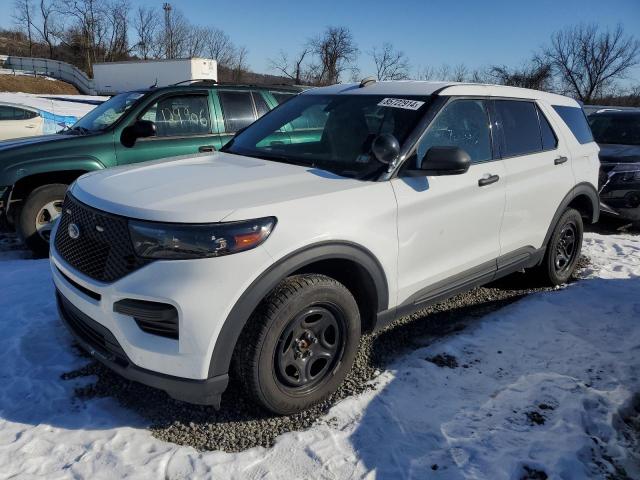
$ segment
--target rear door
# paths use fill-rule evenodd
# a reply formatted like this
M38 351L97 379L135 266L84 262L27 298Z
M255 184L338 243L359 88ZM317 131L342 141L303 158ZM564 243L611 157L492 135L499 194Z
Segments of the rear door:
M156 126L156 136L138 139L133 147L129 148L122 145L120 141L116 141L116 153L118 164L126 164L182 155L193 154L207 150L215 139L211 119L209 93L205 90L201 91L171 93L161 96L148 105L138 116L132 119L128 124L132 124L137 120L146 120L154 122Z
M531 100L509 99L497 99L492 102L496 120L496 129L499 141L500 155L506 168L506 207L500 235L501 255L509 255L517 251L537 249L541 247L554 215L565 196L572 188L575 182L566 145L554 130L542 106Z
M471 156L472 164L465 174L422 177L403 177L401 172L392 182L398 204L398 233L399 247L398 270L398 304L419 304L433 297L474 280L489 279L495 273L496 261L500 251L499 234L505 206L505 173L503 164L493 152L487 100L482 99L463 98L450 100L437 115L419 142L415 156L407 161L418 164L430 148L436 146L458 146Z

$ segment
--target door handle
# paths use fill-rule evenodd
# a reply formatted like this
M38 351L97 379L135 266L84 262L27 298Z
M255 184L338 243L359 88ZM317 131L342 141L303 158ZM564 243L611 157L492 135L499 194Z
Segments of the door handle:
M200 146L198 150L200 152L215 152L216 150L214 146L210 145L205 145L207 146Z
M498 182L500 178L499 175L494 174L482 178L478 180L478 184L481 188L482 187Z
M565 156L560 156L554 160L554 165L560 165L568 161L568 158Z

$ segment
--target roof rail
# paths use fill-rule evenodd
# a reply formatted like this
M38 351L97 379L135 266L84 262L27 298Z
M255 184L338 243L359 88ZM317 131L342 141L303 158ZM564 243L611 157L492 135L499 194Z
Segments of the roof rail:
M174 86L185 84L196 83L198 82L215 84L219 83L215 80L211 79L188 79L190 80L186 80L175 83L171 85Z

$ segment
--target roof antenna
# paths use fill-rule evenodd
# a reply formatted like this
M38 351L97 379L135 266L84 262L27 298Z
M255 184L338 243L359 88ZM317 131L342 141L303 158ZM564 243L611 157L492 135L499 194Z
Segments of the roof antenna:
M155 82L155 83L149 87L151 89L156 88L158 85L158 80L156 77Z
M368 86L377 82L376 78L374 76L370 76L362 79L359 85L359 88L363 88Z

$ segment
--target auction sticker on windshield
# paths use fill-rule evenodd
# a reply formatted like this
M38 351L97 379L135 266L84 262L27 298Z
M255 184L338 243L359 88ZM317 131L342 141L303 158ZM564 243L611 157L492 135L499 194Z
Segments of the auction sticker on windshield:
M381 106L414 110L418 110L426 102L420 101L407 99L393 98L385 98L377 105Z

